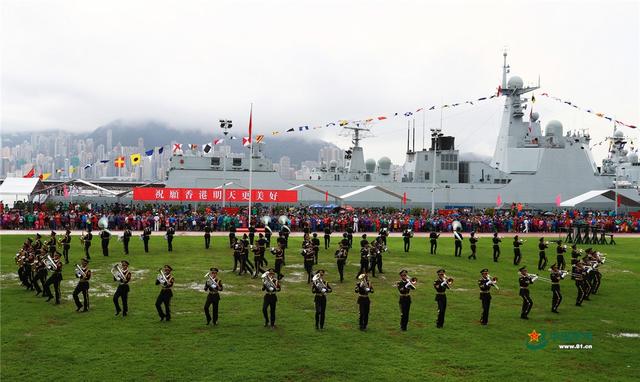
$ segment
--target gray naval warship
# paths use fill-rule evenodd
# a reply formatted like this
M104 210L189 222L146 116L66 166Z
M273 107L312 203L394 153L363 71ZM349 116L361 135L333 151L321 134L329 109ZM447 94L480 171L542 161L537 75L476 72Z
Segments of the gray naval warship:
M447 208L473 207L478 208L508 206L512 203L521 203L529 208L554 209L561 200L563 206L574 206L602 209L613 209L619 199L625 206L637 206L640 169L637 152L629 152L623 131L615 129L608 139L610 144L609 154L598 167L590 149L590 135L586 132L563 132L563 123L551 119L542 131L539 113L533 112L525 116L526 104L532 100L524 96L540 87L526 86L519 76L506 77L510 71L505 51L503 59L501 94L504 98L504 110L493 157L490 162L460 160L454 137L442 135L441 131L432 129L431 147L417 151L408 146L401 179L394 178L391 171L391 160L387 157L365 160L361 139L362 126L344 126L353 134L352 145L346 152L344 166L332 161L312 170L307 180L284 180L273 168L272 162L264 154L262 144L255 144L251 151L251 165L246 154L213 152L199 155L179 152L171 158L166 183L167 187L220 188L248 188L251 168L253 189L292 189L298 191L298 202L305 204L327 203L357 206L398 206Z

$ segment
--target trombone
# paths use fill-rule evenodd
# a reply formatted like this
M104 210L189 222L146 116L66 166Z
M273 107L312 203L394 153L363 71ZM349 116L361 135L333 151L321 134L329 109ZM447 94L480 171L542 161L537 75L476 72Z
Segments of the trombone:
M538 280L549 283L551 283L551 280L548 278L542 277L536 274L530 274L530 273L526 275L531 281L532 283Z

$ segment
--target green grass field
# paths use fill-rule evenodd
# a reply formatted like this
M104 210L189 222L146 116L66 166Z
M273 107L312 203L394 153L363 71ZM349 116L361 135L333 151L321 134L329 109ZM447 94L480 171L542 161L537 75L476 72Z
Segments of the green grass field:
M468 260L466 243L462 258L453 258L452 238L440 238L438 256L427 255L427 239L414 237L410 254L404 254L400 238L389 239L390 254L385 254L384 274L373 280L374 289L368 332L358 331L358 312L354 290L359 251L352 249L344 283L340 285L332 249L320 252L320 262L334 291L328 298L327 322L324 331L314 330L314 304L298 251L301 238L291 238L277 311L277 329L263 328L261 281L231 273L232 257L225 237L214 237L212 249L205 251L202 237L175 237L173 253L169 254L162 237L152 237L150 254L143 254L141 241L132 239L129 259L134 276L129 297L130 314L127 318L115 317L111 298L115 287L109 269L123 257L121 242L111 241L111 257L103 258L97 241L92 248L91 311L77 314L70 296L76 283L72 267L82 256L77 237L72 242L71 263L64 268L63 304L55 306L20 287L13 258L25 236L1 236L1 380L6 381L136 380L367 381L488 381L538 381L637 380L640 373L640 339L616 336L621 333L640 333L638 239L618 239L618 245L601 247L611 261L602 268L603 278L599 294L579 307L574 306L576 289L571 279L562 283L564 299L558 316L550 312L550 285L539 281L532 288L533 307L528 322L519 318L521 300L518 296L517 272L509 244L504 244L498 265L491 260L489 239L480 238L477 261ZM173 318L170 323L160 322L154 305L159 288L154 284L158 268L167 262L173 266L176 283L172 305ZM206 297L202 287L207 269L218 266L225 289L221 297L219 326L205 326L203 307ZM398 291L393 286L402 267L420 280L414 293L408 333L399 331ZM435 328L436 308L432 283L440 266L456 281L448 296L448 306L444 330ZM486 267L499 279L500 291L493 291L489 327L478 325L481 309L477 285L480 269ZM531 273L537 273L536 238L529 238L523 249L524 261ZM544 332L548 345L527 346L531 331ZM557 345L579 342L592 345L592 349L560 350ZM575 333L591 335L591 339L570 338ZM555 251L549 251L551 261L555 259Z

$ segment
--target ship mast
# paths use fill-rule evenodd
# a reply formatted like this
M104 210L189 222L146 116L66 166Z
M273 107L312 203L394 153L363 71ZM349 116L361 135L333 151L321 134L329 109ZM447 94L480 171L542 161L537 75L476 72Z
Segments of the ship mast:
M352 135L352 141L353 147L348 151L349 167L349 172L356 173L362 173L366 172L364 160L363 150L360 145L360 141L366 137L362 135L361 136L361 132L370 132L370 127L362 126L360 122L356 122L356 126L350 126L346 125L342 127Z

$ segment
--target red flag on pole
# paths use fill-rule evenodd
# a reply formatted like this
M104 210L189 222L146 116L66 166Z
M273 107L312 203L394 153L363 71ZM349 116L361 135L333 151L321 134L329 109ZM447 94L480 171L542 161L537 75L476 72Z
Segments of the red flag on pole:
M327 203L329 199L329 195L328 191L325 191L325 202Z
M35 169L33 166L32 168L27 174L22 177L26 178L33 178L35 174Z
M251 104L250 117L249 125L248 130L249 137L248 141L250 145L252 142L252 106Z
M66 184L63 186L63 190L64 198L69 198L69 190Z
M617 207L621 207L622 201L621 195L618 194L617 197Z
M523 207L523 206L520 202L519 204L518 202L517 207L518 212L522 211Z
M498 194L496 201L496 206L499 207L501 206L503 202L500 194Z
M555 199L555 203L557 207L560 207L561 203L561 194L558 194Z
M407 203L407 197L406 192L403 193L402 204L406 205Z

